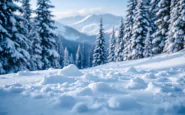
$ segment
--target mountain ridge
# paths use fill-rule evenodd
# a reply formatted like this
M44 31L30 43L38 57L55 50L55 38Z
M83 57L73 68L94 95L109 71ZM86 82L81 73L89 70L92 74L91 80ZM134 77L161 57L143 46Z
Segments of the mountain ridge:
M63 18L57 21L60 22L58 23L64 24L73 28L74 28L80 32L83 33L90 35L97 35L98 31L100 18L104 19L103 20L104 28L105 32L109 30L114 27L118 27L120 23L121 16L117 16L112 14L106 13L102 14L94 14L83 16L78 15L76 16L69 17ZM66 21L67 20L69 21Z

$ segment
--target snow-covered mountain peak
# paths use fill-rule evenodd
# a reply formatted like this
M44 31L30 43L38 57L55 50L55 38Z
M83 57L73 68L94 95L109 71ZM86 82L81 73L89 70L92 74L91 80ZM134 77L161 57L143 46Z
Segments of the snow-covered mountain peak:
M98 31L100 18L104 19L103 20L104 28L105 31L110 30L114 25L115 27L119 25L121 16L116 16L112 14L107 13L105 14L93 14L85 16L79 16L63 18L59 20L60 23L70 26L83 33L86 33L90 35L96 35Z

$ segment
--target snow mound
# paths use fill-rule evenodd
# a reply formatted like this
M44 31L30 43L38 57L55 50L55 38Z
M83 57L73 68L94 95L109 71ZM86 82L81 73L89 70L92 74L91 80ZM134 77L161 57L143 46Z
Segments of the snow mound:
M130 96L125 96L121 97L113 97L108 100L108 106L113 109L118 110L126 111L127 110L139 109L141 106L142 105L138 104L136 100Z
M147 86L146 82L142 79L138 77L135 78L130 80L129 84L127 86L128 89L143 89L147 87Z
M92 96L93 93L91 89L87 87L85 88L80 89L77 93L79 96Z
M76 113L76 112L79 113L84 113L89 111L89 110L88 106L84 103L78 103L73 107L72 111Z
M164 77L169 75L170 74L166 71L161 71L157 73L156 76L163 76Z
M18 77L23 76L28 76L39 75L38 71L37 73L33 73L27 70L23 71L16 72L18 73L14 76Z
M147 73L142 76L143 79L148 79L146 78L151 79L155 79L157 77L152 73Z
M133 72L133 73L137 72L136 68L134 67L130 67L126 69L125 72Z
M67 95L63 95L60 97L59 98L57 102L57 105L63 108L72 108L76 103L76 99L74 97Z
M89 84L89 88L94 92L108 92L109 93L115 91L115 89L114 89L109 85L105 83L101 82L95 82L97 83L93 83Z
M163 77L164 78L158 78L157 81L160 82L167 82L171 81L167 78Z
M151 82L150 82L145 90L150 92L154 94L157 94L161 92L161 88L155 84Z
M82 78L87 80L94 81L99 81L100 80L97 76L87 73L85 73Z
M57 83L62 84L66 82L70 83L75 82L75 80L71 78L65 77L61 75L53 75L55 76L51 75L47 75L49 76L44 76L40 83L40 84L44 85L49 84L59 84Z
M69 76L79 76L83 75L75 65L71 64L70 65L65 67L60 71L59 72L58 74L60 75Z

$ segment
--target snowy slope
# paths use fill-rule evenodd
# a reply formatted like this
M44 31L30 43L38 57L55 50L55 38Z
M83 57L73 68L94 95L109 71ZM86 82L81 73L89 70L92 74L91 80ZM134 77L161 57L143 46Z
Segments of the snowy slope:
M111 14L92 14L94 15L89 15L82 17L84 16L79 16L63 18L59 20L58 21L63 24L65 24L78 30L83 33L86 33L90 35L96 35L98 31L99 28L100 18L104 19L103 20L104 27L105 31L109 31L113 26L118 27L120 22L120 16L116 16Z
M72 115L95 115L93 114L100 115L185 115L185 51L180 51L182 52L171 54L164 54L151 58L116 63L112 63L92 68L81 70L79 70L73 65L58 70L50 69L46 71L37 71L33 72L25 71L13 74L3 75L0 76L0 115Z

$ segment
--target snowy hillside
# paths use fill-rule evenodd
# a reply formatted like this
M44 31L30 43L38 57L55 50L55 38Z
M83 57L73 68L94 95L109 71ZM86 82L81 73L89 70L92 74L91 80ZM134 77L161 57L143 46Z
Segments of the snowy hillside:
M96 36L91 35L87 35L84 33L82 33L71 27L67 26L64 25L59 23L60 22L55 21L55 25L57 28L56 30L57 34L63 36L65 39L73 41L77 41L81 43L85 43L84 42L92 44L92 42L93 44L96 38Z
M0 75L0 115L72 115L76 115L80 114L89 115L161 115L185 115L185 51L180 52L172 54L163 54L155 57L138 60L128 61L117 63L112 63L92 68L82 70L78 70L74 65L69 65L69 66L59 70L51 69L43 71L33 71L35 72L24 71L14 74Z
M109 31L113 26L118 27L120 22L120 16L116 16L111 14L102 14L96 15L98 14L92 14L94 15L81 16L69 17L58 20L60 23L65 24L74 28L78 30L83 33L86 33L90 35L96 35L98 31L100 17L101 18L103 19L104 27L105 31Z

